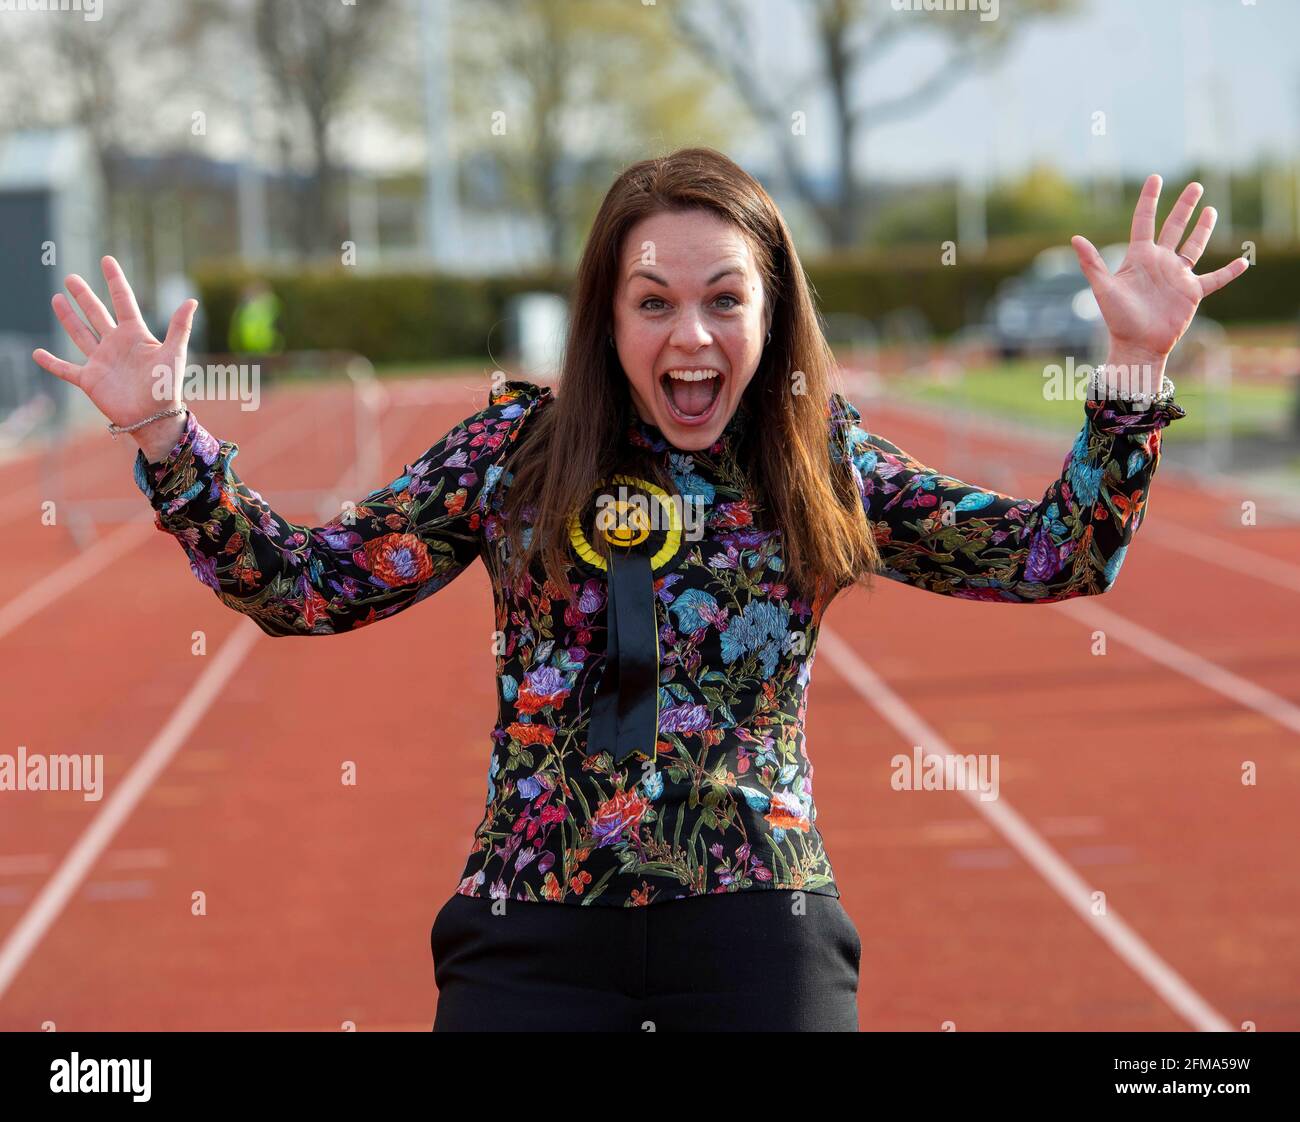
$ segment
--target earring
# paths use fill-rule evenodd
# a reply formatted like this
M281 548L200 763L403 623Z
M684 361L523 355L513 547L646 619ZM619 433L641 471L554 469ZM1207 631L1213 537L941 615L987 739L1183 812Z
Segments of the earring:
M607 334L607 341L610 348L615 348L615 342L614 338L612 334Z
M772 338L771 329L767 333L766 341L766 345L770 345Z

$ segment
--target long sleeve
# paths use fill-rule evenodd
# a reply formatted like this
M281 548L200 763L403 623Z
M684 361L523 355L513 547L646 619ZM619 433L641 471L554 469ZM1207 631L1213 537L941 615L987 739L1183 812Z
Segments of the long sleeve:
M1016 498L954 479L918 462L894 444L860 427L861 413L838 392L831 399L832 455L838 462L846 453L884 564L883 575L935 593L969 599L1016 603L1046 603L1105 592L1114 583L1132 538L1141 523L1161 451L1161 429L1187 414L1175 401L1158 402L1146 409L1128 401L1085 399L1085 422L1064 460L1062 472L1038 501Z
M509 382L491 394L488 406L456 425L393 481L347 508L324 526L312 527L286 522L237 476L232 463L239 446L213 437L190 412L184 433L163 461L151 464L140 451L135 460L135 481L154 509L157 528L175 537L189 558L192 572L229 607L251 617L268 636L325 635L352 630L396 614L444 587L480 555L481 523L487 500L504 470L503 462L528 417L552 392L526 382Z

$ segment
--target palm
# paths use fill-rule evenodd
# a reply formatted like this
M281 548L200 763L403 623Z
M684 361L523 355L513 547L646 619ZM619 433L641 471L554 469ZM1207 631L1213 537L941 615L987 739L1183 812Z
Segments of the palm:
M182 371L185 357L183 346L178 356L175 346L169 347L155 339L143 324L122 323L100 338L97 346L89 353L82 369L81 388L105 415L112 415L111 410L119 406L129 407L138 400L138 376L141 371L149 373L164 365L170 370L178 369L175 360L179 358ZM160 402L157 408L165 408L176 402L180 396L178 379L155 382L150 378L151 391L154 384L161 387L154 399Z
M1118 344L1130 344L1160 354L1167 354L1182 336L1194 316L1202 295L1200 282L1184 260L1174 252L1152 243L1132 244L1118 271L1094 287L1094 294L1113 341Z
M1166 356L1188 328L1203 297L1219 289L1246 270L1248 262L1240 257L1212 273L1197 275L1192 268L1204 250L1217 217L1213 208L1206 208L1180 251L1179 243L1202 189L1194 182L1183 191L1155 239L1154 224L1161 182L1157 174L1147 178L1134 213L1130 243L1123 263L1112 276L1098 252L1086 238L1078 236L1071 240L1110 334L1112 346L1158 357Z
M72 274L66 284L86 319L81 318L61 293L51 301L58 319L87 361L80 366L38 349L33 356L44 369L81 389L108 419L123 426L178 403L182 395L182 378L196 301L186 300L172 317L165 339L160 342L151 334L138 309L134 295L117 261L106 256L102 263L114 312L110 313L82 278Z

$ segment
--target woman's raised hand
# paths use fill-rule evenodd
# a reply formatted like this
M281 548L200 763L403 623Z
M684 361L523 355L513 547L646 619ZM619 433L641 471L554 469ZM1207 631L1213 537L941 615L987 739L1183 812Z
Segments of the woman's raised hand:
M1084 237L1077 235L1070 239L1110 333L1112 356L1122 356L1124 360L1161 364L1191 323L1201 299L1229 283L1247 269L1249 262L1242 256L1213 272L1197 276L1192 270L1207 245L1217 217L1214 208L1205 208L1187 241L1178 249L1188 221L1204 188L1194 181L1185 188L1155 238L1155 220L1162 179L1153 173L1143 186L1132 220L1131 239L1126 256L1117 272L1111 276L1099 251Z
M113 306L112 316L82 277L70 274L64 283L85 317L84 321L64 295L56 293L51 302L57 318L86 361L80 365L61 359L41 348L33 351L33 358L42 368L82 390L109 421L124 427L181 403L187 349L197 300L185 300L172 316L165 339L160 342L151 334L142 317L131 288L117 260L106 255L101 263ZM137 430L138 439L148 435L156 444L159 421ZM168 431L179 431L174 424Z

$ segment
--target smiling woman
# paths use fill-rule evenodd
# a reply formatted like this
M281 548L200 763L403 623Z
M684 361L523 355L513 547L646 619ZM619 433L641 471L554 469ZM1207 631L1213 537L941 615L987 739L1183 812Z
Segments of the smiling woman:
M518 575L538 559L551 580L562 587L566 562L562 527L604 479L625 468L672 492L673 475L652 456L616 436L638 421L679 453L705 452L727 434L735 436L746 489L766 495L775 522L786 530L784 578L811 601L871 576L879 556L846 477L837 481L828 467L826 431L834 363L784 218L761 186L733 161L710 149L686 149L629 167L610 188L594 220L577 275L561 396L537 421L513 465L508 511ZM524 547L516 514L524 505L537 507L536 531ZM565 448L565 472L551 471L551 448ZM743 431L749 416L760 419L762 439Z
M655 213L637 223L625 236L625 265L613 309L615 347L640 418L656 424L680 448L705 448L718 436L752 380L771 322L771 305L765 295L765 276L772 268L769 260L758 261L752 244L734 224L710 210Z
M721 153L691 148L628 168L605 196L580 263L559 392L519 380L494 387L487 405L442 436L394 480L321 528L286 523L234 471L235 444L214 438L182 404L152 416L147 373L160 360L183 363L192 305L183 304L162 344L147 334L117 263L105 260L117 322L80 281L70 285L91 328L60 297L55 309L88 361L79 367L39 351L42 366L84 388L103 412L139 440L135 480L206 586L273 636L331 635L371 625L424 600L481 557L492 580L498 716L491 733L486 801L457 888L430 932L439 1000L436 1029L856 1029L861 940L844 909L817 821L804 725L818 627L835 593L876 573L939 595L1004 604L1046 603L1105 592L1115 581L1148 506L1164 427L1185 415L1165 378L1158 393L1127 395L1113 365L1097 382L1059 476L1037 500L983 489L931 469L861 424L861 414L832 384L833 362L785 223L762 186ZM1112 335L1112 359L1156 379L1202 296L1240 273L1243 261L1202 277L1191 272L1214 222L1203 218L1178 252L1199 187L1185 191L1155 241L1156 176L1138 201L1129 253L1114 277L1084 238L1074 244ZM684 503L700 511L698 536L685 533Z

